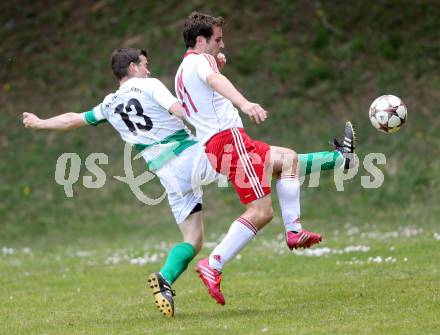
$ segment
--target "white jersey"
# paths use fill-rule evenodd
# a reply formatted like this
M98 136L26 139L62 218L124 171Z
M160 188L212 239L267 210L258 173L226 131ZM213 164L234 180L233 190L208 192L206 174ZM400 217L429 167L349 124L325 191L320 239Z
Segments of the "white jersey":
M169 108L178 101L159 80L154 78L131 78L121 85L117 91L106 96L103 102L84 114L85 121L89 124L95 125L106 120L118 131L123 140L133 145L141 151L151 170L156 170L187 148L197 143L182 121L169 113Z
M187 52L177 72L175 79L175 88L177 97L184 108L186 112L186 120L195 127L198 140L204 144L215 134L224 130L236 127L243 127L242 122L237 109L233 106L232 102L213 90L207 83L206 79L208 75L219 72L214 57L208 54L198 54L194 52Z

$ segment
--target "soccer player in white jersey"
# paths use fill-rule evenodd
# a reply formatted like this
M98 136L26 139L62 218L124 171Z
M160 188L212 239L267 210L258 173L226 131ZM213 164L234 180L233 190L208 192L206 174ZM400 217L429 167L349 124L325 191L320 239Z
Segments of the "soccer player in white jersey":
M267 113L259 104L248 101L219 70L226 62L220 51L224 46L222 27L225 19L195 12L186 19L183 29L183 36L187 49L182 62L177 71L175 79L175 88L177 96L185 110L185 119L195 127L197 138L206 146L205 150L211 163L217 172L227 175L245 208L245 212L233 222L227 234L211 253L209 257L198 262L196 270L212 297L220 304L225 304L225 300L220 288L222 276L221 272L225 264L236 256L272 218L272 206L268 176L271 167L277 180L276 187L286 232L286 242L290 249L302 247L307 248L322 241L321 235L302 229L300 218L300 199L299 192L300 186L297 174L297 163L298 157L293 150L272 146L252 139L246 134L236 106L258 124L267 119ZM336 148L343 154L352 153L354 149L354 134L349 121L346 126L346 134L343 145ZM329 152L330 158L337 159L339 155Z
M140 149L150 170L157 174L166 191L171 208L183 236L183 242L172 247L160 272L151 274L148 280L157 307L165 315L171 317L174 313L174 291L171 286L184 270L202 247L204 235L202 216L202 188L193 182L201 180L207 183L216 180L218 175L211 167L203 150L180 119L174 116L181 116L183 109L179 102L159 80L149 77L147 54L143 50L128 48L114 50L112 57L112 69L121 86L115 93L107 95L101 103L86 113L66 113L44 120L31 113L23 113L23 122L26 127L38 129L68 130L87 125L96 125L107 120L118 131L122 139Z

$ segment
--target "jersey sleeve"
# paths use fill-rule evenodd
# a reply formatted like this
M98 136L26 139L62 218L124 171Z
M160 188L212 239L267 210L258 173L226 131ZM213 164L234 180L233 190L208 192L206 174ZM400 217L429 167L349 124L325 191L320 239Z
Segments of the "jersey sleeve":
M106 122L107 120L104 114L103 107L103 102L92 109L84 113L83 114L84 119L87 124L91 125L96 126L101 123Z
M177 102L178 102L177 98L171 94L171 93L161 81L156 79L154 82L154 87L152 92L152 96L155 101L164 108L168 111L173 104Z
M219 73L219 72L215 58L211 55L207 54L204 54L200 55L199 60L196 67L197 74L202 81L206 83L206 80L207 76L213 73Z

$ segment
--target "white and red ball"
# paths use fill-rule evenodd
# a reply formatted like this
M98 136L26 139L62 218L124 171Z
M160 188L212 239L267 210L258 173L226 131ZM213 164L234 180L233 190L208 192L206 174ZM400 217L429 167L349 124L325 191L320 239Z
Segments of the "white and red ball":
M407 118L407 109L405 105L402 100L398 97L393 95L384 95L379 97L371 104L369 112L369 117L372 124L377 130L387 133L397 132L405 122Z

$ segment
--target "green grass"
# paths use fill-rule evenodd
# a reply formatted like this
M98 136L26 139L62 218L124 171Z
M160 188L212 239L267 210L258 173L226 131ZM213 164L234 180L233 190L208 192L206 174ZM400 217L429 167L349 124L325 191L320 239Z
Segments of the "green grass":
M0 333L5 334L175 334L220 333L243 334L285 334L290 332L309 334L374 333L387 334L435 334L439 328L439 243L433 232L440 234L438 196L440 189L440 124L438 23L440 19L440 7L433 3L408 0L340 3L278 0L272 3L245 1L240 7L234 2L167 1L144 2L105 0L92 3L69 0L37 2L19 0L0 4L0 53L0 103L3 111L0 120L0 247L15 247L14 255L0 254ZM177 282L176 317L169 321L157 313L145 288L145 275L159 268L163 258L142 267L123 262L110 266L105 260L116 252L134 257L164 253L180 236L165 202L151 209L136 200L128 187L112 177L124 175L122 159L123 145L110 126L77 130L68 134L33 132L22 128L20 114L29 110L44 117L63 112L88 110L116 87L109 68L109 55L114 48L125 46L147 48L152 73L172 89L174 74L184 50L180 32L183 18L194 10L222 15L228 20L224 32L228 62L224 73L251 99L269 110L269 120L257 127L243 119L250 135L273 144L290 147L301 153L326 150L329 138L340 137L343 120L354 120L358 134L358 153L362 158L370 152L383 152L388 163L380 168L386 179L381 189L362 189L360 177L370 175L361 165L357 177L345 183L345 192L336 192L331 175L323 176L319 188L302 188L302 219L307 227L325 233L324 247L340 250L351 245L369 245L370 251L314 257L290 255L277 237L282 230L278 211L275 224L263 232L225 271L224 289L228 304L223 308L214 304L191 269ZM215 241L242 210L231 189L206 188L205 217L207 241ZM388 136L373 130L366 115L370 104L377 96L390 93L402 97L409 109L408 123L396 134ZM74 197L68 200L54 178L56 159L64 152L77 152L82 161L79 183L74 185ZM110 164L102 166L108 178L103 189L85 189L80 180L89 173L83 163L91 152L105 152ZM396 263L368 263L368 257L395 257ZM158 194L161 188L157 181L146 185L147 194ZM406 227L417 229L417 235L405 237ZM143 173L143 162L135 162L137 174ZM76 254L81 250L92 253L81 258ZM209 253L211 247L204 248L200 257ZM376 232L384 233L389 239L381 239ZM400 232L398 239L388 232ZM30 255L20 251L28 246Z
M203 334L209 333L254 334L284 334L290 331L300 334L435 334L440 324L437 316L440 312L438 283L440 275L436 260L440 257L439 243L432 230L419 230L417 224L394 229L385 225L379 230L359 225L344 228L339 233L322 227L327 239L319 248L328 248L341 252L348 246L362 245L369 247L368 251L329 254L318 257L289 253L279 234L283 228L276 223L261 233L253 243L225 268L222 286L228 303L224 306L215 304L192 269L194 264L174 285L177 292L175 317L170 320L158 313L146 288L146 276L159 268L169 244L158 244L162 239L161 234L152 232L146 242L136 239L114 242L100 240L80 246L72 242L69 246L32 247L29 254L18 247L13 254L0 255L1 287L0 321L2 334ZM130 264L127 259L113 265L107 262L116 253L133 258L157 254L157 260L142 266ZM383 259L381 263L371 262L379 256ZM378 232L395 234L380 236ZM206 255L210 248L206 248L201 255Z

